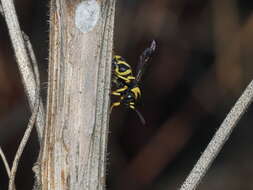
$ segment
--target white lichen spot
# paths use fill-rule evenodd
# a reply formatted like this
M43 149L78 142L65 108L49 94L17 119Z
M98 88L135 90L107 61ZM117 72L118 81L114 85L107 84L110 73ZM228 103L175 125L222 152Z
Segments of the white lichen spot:
M77 28L81 31L85 33L91 31L95 26L98 22L100 14L100 7L99 3L95 0L84 0L84 1L78 4L76 8L75 15L75 24Z

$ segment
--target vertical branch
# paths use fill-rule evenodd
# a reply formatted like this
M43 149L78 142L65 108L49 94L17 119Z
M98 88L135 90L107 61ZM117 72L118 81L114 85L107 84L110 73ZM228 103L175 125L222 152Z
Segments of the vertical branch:
M32 130L34 126L35 122L37 122L37 127L38 139L41 143L42 136L42 132L44 125L44 111L42 103L40 99L40 79L38 65L32 46L28 37L25 33L21 31L19 25L16 14L15 8L12 1L7 2L3 0L3 3L6 7L7 12L9 9L13 14L11 19L9 14L5 15L1 2L0 5L0 14L5 17L10 34L14 49L15 50L17 49L21 51L18 53L15 51L18 64L23 84L24 84L28 98L30 106L32 110L32 115L27 126L25 133L23 137L19 146L13 162L11 170L4 155L1 148L0 153L2 158L9 178L9 189L15 190L15 178L20 158L21 158L24 149L30 136ZM13 39L17 37L19 39L17 43ZM34 80L25 80L27 76ZM32 91L34 91L34 97L31 95ZM12 30L16 30L17 33L11 32ZM24 45L24 38L27 41Z
M25 44L22 33L18 21L14 5L13 0L0 0L0 1L2 5L2 9L9 32L11 40L14 50L21 76L29 102L29 104L31 108L32 111L33 109L35 104L36 98L35 96L36 92L36 84L33 71L32 70L31 62L26 49ZM41 142L43 129L44 125L44 111L42 101L40 100L39 110L37 120L36 118L37 130L39 141L40 142Z
M40 96L40 79L37 61L34 54L32 46L28 37L27 35L23 33L23 35L26 41L26 46L27 50L29 53L29 57L32 63L36 86L35 97L35 103L33 107L32 114L29 120L26 130L18 148L17 152L16 152L12 167L9 176L9 190L15 190L15 179L19 163L21 157L25 147L28 141L37 118L38 110L39 112Z
M111 64L114 22L115 0L52 0L50 7L50 43L48 92L47 113L46 125L42 150L41 175L41 185L43 190L64 189L103 189L105 182L105 160L107 142L108 124L108 113L111 74Z

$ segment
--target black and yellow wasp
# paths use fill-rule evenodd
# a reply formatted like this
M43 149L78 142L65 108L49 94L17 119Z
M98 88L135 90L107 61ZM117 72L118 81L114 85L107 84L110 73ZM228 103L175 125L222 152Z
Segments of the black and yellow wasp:
M139 83L141 80L145 67L146 64L151 57L154 52L156 48L156 42L153 40L150 46L151 47L146 48L140 56L136 71L136 75L134 75L131 67L121 56L117 55L114 56L112 62L112 90L111 94L115 96L119 97L119 100L115 102L111 105L111 110L115 107L122 105L135 111L139 117L142 123L145 124L145 121L143 117L140 112L136 109L136 104L137 100L141 97L141 90L139 86Z

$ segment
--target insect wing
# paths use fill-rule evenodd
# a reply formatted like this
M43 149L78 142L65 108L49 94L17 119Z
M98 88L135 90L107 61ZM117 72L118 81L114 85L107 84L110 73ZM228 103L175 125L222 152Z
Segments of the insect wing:
M136 78L136 83L138 83L141 79L142 75L143 75L146 63L148 62L154 52L156 48L156 43L154 39L151 43L150 47L146 48L141 55L139 59L139 63L138 63L136 71L137 71Z

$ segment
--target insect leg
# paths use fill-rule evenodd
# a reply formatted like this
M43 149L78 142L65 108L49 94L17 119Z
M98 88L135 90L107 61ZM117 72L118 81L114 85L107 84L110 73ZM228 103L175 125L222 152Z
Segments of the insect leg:
M135 78L135 77L130 75L130 76L125 77L121 75L117 75L117 77L121 79L127 83L130 83L132 79L133 81Z
M111 94L113 95L120 96L121 96L121 92L125 91L125 90L129 88L125 85L123 88L120 88L114 91L113 90Z
M111 105L110 112L112 111L114 107L120 106L121 103L119 102L115 102Z

